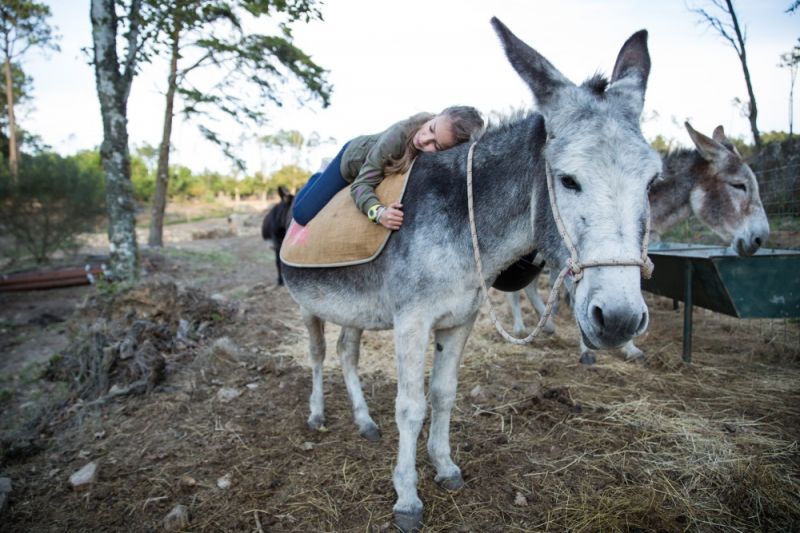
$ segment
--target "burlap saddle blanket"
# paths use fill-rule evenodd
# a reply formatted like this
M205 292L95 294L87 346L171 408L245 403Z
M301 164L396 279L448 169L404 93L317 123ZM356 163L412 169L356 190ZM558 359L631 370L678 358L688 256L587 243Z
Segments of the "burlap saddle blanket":
M295 267L314 268L348 266L370 262L379 255L387 243L392 231L370 221L356 206L351 196L349 187L345 187L335 195L321 211L305 226L301 226L293 220L290 225L280 251L280 258L284 264ZM404 174L388 176L376 187L376 193L384 206L401 201L406 187L408 177L411 169Z

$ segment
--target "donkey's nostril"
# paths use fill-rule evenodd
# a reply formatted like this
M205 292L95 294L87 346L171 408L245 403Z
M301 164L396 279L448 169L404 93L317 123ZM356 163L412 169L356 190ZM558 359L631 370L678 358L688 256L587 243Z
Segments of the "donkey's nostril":
M602 310L599 306L592 306L592 317L595 322L597 326L601 327L601 328L605 326L605 323Z
M758 247L761 247L762 243L762 239L760 237L756 237L754 240L754 244Z
M641 316L641 319L637 328L637 334L642 334L647 325L648 317L648 316L647 312L643 312Z

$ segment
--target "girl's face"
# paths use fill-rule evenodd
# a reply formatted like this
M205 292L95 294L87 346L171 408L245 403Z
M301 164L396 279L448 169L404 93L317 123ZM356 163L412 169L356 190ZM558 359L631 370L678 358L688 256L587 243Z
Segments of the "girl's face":
M452 130L452 125L449 118L438 115L419 127L413 138L413 144L415 148L423 152L435 152L447 149L456 144L455 136Z

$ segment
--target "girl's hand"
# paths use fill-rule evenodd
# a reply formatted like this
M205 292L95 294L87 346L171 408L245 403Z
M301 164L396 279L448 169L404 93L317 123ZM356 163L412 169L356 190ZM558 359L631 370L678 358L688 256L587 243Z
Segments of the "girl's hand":
M401 227L403 220L402 203L396 202L388 206L381 215L379 223L386 228L392 230L397 230Z

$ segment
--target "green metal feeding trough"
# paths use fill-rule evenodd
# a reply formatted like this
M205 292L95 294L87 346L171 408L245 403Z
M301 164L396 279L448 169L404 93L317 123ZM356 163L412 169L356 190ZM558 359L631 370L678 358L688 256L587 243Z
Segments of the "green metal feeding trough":
M783 249L762 249L750 257L739 257L727 247L674 243L655 243L649 247L649 254L655 266L653 277L642 282L642 290L685 302L684 319L683 360L691 362L692 309L694 305L739 318L800 318L800 251Z

